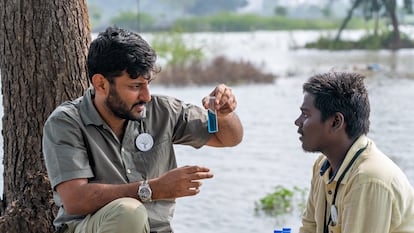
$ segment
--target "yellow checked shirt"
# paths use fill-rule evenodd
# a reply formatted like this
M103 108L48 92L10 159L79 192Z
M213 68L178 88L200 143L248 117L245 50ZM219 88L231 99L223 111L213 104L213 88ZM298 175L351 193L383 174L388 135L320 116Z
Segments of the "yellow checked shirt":
M362 135L351 147L337 173L331 182L329 176L331 167L327 165L325 156L321 155L314 164L310 192L307 205L302 217L302 226L298 232L303 233L324 233L324 227L328 222L331 211L331 205L337 181L358 150L366 146L368 146L358 157L347 172L338 187L335 203L338 214L337 225L329 224L328 228L330 233L414 233L414 190L405 175L397 165L377 148L373 141Z

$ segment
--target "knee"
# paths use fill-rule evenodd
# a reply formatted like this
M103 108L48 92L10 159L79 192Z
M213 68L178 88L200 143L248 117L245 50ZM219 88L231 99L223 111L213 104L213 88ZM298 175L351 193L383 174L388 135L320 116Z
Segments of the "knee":
M110 213L119 226L120 228L139 229L149 229L148 215L145 207L142 203L135 199L131 198L120 198L108 204L111 210Z
M81 230L79 231L75 230L75 232L119 233L117 232L128 233L146 233L150 232L148 216L145 206L137 200L132 198L120 198L109 203L93 214L86 217L84 221L80 222L84 225L75 226Z
M147 219L148 217L147 212L145 207L142 203L135 199L131 198L120 198L116 200L115 200L109 204L111 206L112 212L124 217L128 217L132 216L133 219Z

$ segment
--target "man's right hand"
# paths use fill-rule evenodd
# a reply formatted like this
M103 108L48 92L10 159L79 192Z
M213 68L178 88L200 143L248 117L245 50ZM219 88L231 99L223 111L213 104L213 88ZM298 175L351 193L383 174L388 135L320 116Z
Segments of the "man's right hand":
M57 185L56 189L62 201L67 213L77 215L86 215L94 212L101 208L105 205L114 200L123 197L128 197L137 198L138 186L139 182L124 184L111 184L89 183L87 179L76 179L63 182ZM156 178L148 180L153 193L152 200L168 199L172 199L180 197L196 195L200 192L199 186L203 183L199 180L206 179L214 177L209 168L197 166L186 166L174 169Z
M157 178L149 180L150 186L153 192L152 198L153 200L166 199L172 199L187 196L197 195L200 191L200 187L202 184L201 180L206 179L212 178L214 175L211 173L209 168L197 166L184 166L172 170L164 174Z

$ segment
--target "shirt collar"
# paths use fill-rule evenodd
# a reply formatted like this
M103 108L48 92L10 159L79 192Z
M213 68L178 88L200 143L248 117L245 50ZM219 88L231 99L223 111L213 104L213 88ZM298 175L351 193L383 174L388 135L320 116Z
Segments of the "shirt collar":
M100 126L105 125L105 123L98 112L94 104L93 103L93 99L95 95L95 90L91 85L86 91L81 101L80 106L80 115L85 125L93 125Z
M328 183L330 183L334 180L338 181L340 174L344 173L344 170L350 162L351 161L353 156L357 153L358 150L366 146L368 142L368 138L364 135L361 135L352 145L350 149L348 151L344 159L340 164L339 167L328 181ZM325 159L320 168L320 176L324 176L324 175L328 169L329 171L330 165L328 159Z

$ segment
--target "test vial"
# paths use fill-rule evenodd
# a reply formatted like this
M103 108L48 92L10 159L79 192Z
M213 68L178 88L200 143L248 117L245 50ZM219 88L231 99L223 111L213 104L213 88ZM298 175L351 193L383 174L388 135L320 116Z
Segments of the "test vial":
M215 107L215 96L210 96L209 99L208 119L208 132L210 133L214 133L218 132L218 126L217 113Z

